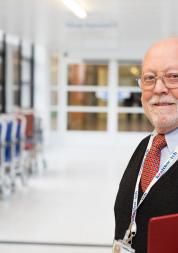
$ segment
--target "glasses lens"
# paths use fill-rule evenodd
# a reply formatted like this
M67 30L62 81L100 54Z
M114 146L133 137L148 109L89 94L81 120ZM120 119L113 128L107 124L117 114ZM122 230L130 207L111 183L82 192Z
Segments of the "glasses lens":
M178 73L167 73L166 75L165 73L165 78L166 84L169 84L167 85L171 84L177 86L178 86Z
M155 76L151 74L146 74L148 75L143 76L143 83L150 84L150 83L154 83L155 81Z
M144 90L150 90L154 87L156 78L155 75L151 74L145 74L141 79L141 88Z

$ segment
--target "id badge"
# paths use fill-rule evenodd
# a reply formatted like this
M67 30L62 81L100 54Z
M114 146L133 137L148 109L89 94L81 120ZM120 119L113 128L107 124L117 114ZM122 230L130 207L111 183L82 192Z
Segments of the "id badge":
M116 253L135 253L135 250L133 248L132 249L130 245L125 243L121 240L118 241L114 240L113 247L113 251L111 252Z

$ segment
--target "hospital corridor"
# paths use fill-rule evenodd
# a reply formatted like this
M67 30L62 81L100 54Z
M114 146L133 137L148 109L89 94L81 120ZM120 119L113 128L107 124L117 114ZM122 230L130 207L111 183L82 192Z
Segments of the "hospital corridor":
M152 0L148 1L140 0L0 0L0 253L111 253L115 230L114 204L122 176L133 152L140 141L152 131L153 127L145 115L141 101L141 89L137 83L142 73L142 60L144 53L152 43L165 37L177 36L178 30L177 0Z

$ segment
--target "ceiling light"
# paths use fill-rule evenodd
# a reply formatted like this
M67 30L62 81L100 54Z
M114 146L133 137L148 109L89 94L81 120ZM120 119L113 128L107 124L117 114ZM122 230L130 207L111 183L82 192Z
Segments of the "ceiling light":
M86 18L87 14L84 8L75 0L62 0L65 5L78 17L82 19Z
M137 67L133 66L130 68L130 72L134 75L136 76L139 75L139 69Z

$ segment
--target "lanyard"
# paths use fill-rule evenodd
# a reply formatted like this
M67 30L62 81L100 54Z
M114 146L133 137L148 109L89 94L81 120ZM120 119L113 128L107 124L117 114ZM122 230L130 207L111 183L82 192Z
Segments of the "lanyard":
M131 241L132 241L132 237L135 236L137 228L136 227L136 217L137 211L140 206L143 202L153 186L170 168L175 162L177 160L178 156L178 147L177 145L174 152L172 152L172 153L164 164L159 170L151 182L146 190L143 194L138 204L139 185L141 179L141 175L143 170L143 166L147 155L151 147L153 140L156 135L156 134L155 130L151 135L143 160L141 166L137 179L134 193L132 210L131 221L129 228L126 232L125 236L124 237L124 241L128 242Z

